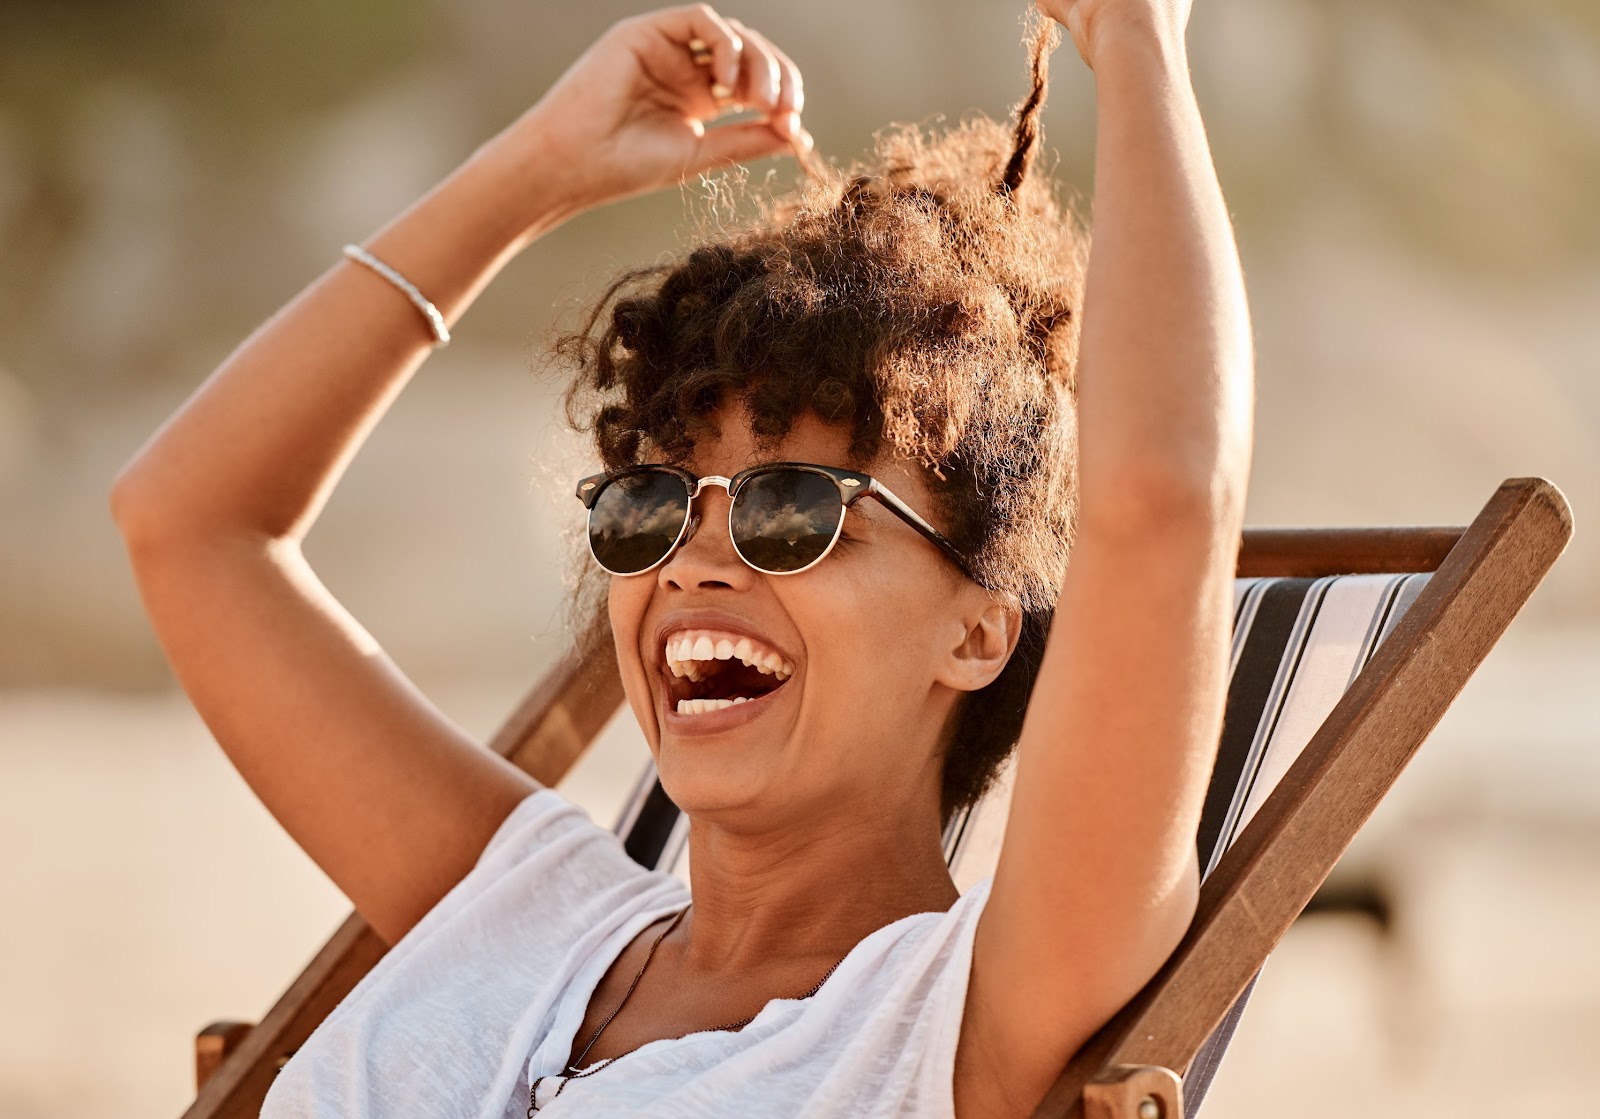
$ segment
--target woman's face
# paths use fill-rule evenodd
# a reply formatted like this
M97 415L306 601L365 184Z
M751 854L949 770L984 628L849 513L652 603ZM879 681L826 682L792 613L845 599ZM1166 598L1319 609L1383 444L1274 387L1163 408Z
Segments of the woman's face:
M742 820L759 827L835 812L938 812L943 729L962 690L988 682L1004 663L1004 655L974 676L972 619L996 608L989 596L916 531L870 498L859 501L846 515L838 543L816 566L796 575L768 575L746 566L732 547L727 522L729 499L722 488L708 485L696 500L698 530L664 564L642 575L611 578L609 609L626 693L656 760L665 789L686 812L737 827ZM848 431L805 415L780 445L761 453L739 410L724 408L717 437L701 439L688 466L695 474L729 476L757 462L785 460L847 467ZM898 459L882 458L865 469L935 525L933 500L918 470ZM726 705L689 698L703 696L746 701Z

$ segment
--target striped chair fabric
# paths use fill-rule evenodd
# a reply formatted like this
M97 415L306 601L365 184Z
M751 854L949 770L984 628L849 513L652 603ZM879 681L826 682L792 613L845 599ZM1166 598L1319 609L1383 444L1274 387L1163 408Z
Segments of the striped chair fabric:
M1296 759L1381 642L1397 624L1430 577L1428 573L1330 576L1317 578L1255 577L1236 579L1229 689L1217 760L1207 794L1197 837L1202 873L1209 874ZM615 827L628 853L644 867L669 871L688 883L688 819L668 800L649 762ZM1010 801L1013 770L1009 763L983 801L952 819L945 832L945 852L955 884L963 891L995 869ZM1248 988L1196 1056L1184 1078L1185 1115L1196 1114L1249 996Z

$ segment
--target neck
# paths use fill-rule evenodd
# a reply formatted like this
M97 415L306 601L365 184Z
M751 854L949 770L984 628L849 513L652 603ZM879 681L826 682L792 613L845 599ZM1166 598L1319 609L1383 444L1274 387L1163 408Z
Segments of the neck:
M702 972L743 971L778 960L840 958L871 932L914 913L946 910L960 897L944 863L938 815L894 810L880 804L843 806L813 816L803 829L788 827L764 833L744 833L692 818L689 840L693 908L677 934L686 937L684 964Z

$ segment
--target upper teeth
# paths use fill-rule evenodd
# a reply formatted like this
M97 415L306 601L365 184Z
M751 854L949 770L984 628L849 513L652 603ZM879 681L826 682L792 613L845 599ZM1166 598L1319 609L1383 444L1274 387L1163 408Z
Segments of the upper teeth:
M667 667L675 676L698 680L707 674L706 664L713 661L736 659L783 682L793 674L794 666L780 655L746 637L702 631L684 631L669 637L664 645Z

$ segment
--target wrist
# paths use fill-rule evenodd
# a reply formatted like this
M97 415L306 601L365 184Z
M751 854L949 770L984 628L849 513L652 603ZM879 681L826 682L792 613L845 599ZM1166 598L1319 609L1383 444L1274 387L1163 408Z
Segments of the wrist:
M1094 73L1098 79L1108 71L1120 72L1132 69L1160 71L1188 76L1189 68L1186 43L1182 28L1173 33L1138 15L1097 20L1090 30Z
M368 238L362 246L415 287L425 300L432 303L449 328L502 266L535 239L574 213L549 187L546 177L530 169L530 157L496 137L481 145L432 190Z
M518 250L586 208L566 183L570 161L560 154L537 119L526 113L480 146L462 167L460 172L482 176L484 187L496 197L506 218L511 238Z

